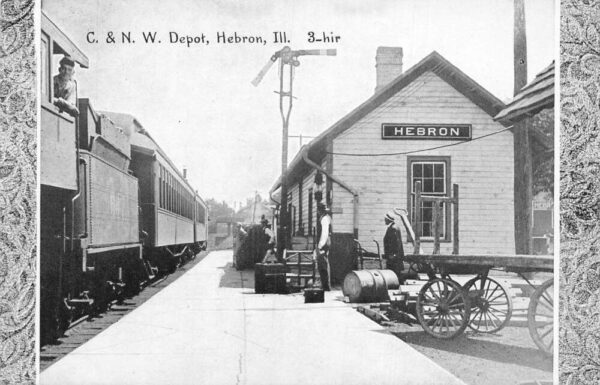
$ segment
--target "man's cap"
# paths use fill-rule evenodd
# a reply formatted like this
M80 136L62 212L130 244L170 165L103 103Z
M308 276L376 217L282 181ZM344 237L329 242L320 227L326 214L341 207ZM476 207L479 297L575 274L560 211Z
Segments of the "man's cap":
M395 215L393 211L388 211L385 215L385 217L384 218L392 222L395 222Z
M59 61L60 65L64 65L75 66L75 62L74 61L70 56L66 55Z
M401 208L394 208L393 211L396 216L408 215L407 211L405 209Z

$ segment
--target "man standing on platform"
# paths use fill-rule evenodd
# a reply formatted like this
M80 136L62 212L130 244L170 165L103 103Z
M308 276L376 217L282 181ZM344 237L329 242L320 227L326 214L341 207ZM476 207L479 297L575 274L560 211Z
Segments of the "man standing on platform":
M396 224L396 215L391 211L386 213L384 220L387 227L383 240L384 248L384 257L387 262L387 268L395 272L399 279L401 279L401 275L404 268L403 264L404 254L403 246L399 224Z
M330 267L328 257L331 244L331 235L332 231L331 224L332 219L331 215L331 211L329 207L320 203L318 206L319 223L318 230L321 231L317 234L319 241L317 247L317 265L323 290L328 291L330 290Z

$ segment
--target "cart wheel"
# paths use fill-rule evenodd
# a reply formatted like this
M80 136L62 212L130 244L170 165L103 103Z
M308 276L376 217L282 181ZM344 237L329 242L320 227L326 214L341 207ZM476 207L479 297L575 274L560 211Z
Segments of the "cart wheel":
M470 313L470 307L468 298L465 292L459 284L451 280L438 278L430 281L425 284L419 293L417 300L416 309L417 317L421 325L426 332L434 337L444 339L450 339L462 334L468 324Z
M476 277L467 282L463 287L467 293L471 307L470 321L468 326L475 331L485 333L493 333L497 332L507 325L512 315L512 300L508 292L502 284L491 278Z
M553 351L553 304L554 300L553 285L553 279L549 279L536 289L530 298L530 302L528 310L528 325L530 334L535 344L547 355L552 355Z

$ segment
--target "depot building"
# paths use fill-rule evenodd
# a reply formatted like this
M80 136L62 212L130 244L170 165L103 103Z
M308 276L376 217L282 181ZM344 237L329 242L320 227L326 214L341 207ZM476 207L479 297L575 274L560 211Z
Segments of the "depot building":
M303 147L288 167L289 235L293 237L311 237L316 229L315 174L320 171L326 181L323 195L332 210L333 242L331 260L334 279L342 279L350 264L354 238L358 239L363 248L376 252L375 238L381 246L385 231L384 214L394 208L406 209L414 222L414 190L417 182L421 182L422 195L451 197L454 184L459 186L459 254L515 254L514 201L514 165L513 134L510 128L493 119L506 105L438 53L433 52L406 71L402 71L402 48L378 47L376 58L376 87L375 94ZM433 248L433 206L425 202L421 208L421 244L425 253L431 253ZM452 253L453 210L447 205L442 210L441 253ZM412 253L413 249L403 234L405 252ZM276 195L281 184L279 179L270 191Z

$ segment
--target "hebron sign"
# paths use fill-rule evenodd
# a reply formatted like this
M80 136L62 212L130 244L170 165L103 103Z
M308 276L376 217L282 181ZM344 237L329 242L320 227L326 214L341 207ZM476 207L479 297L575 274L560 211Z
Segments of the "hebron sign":
M462 140L471 140L471 130L472 126L469 124L392 124L382 123L382 139L439 139Z

